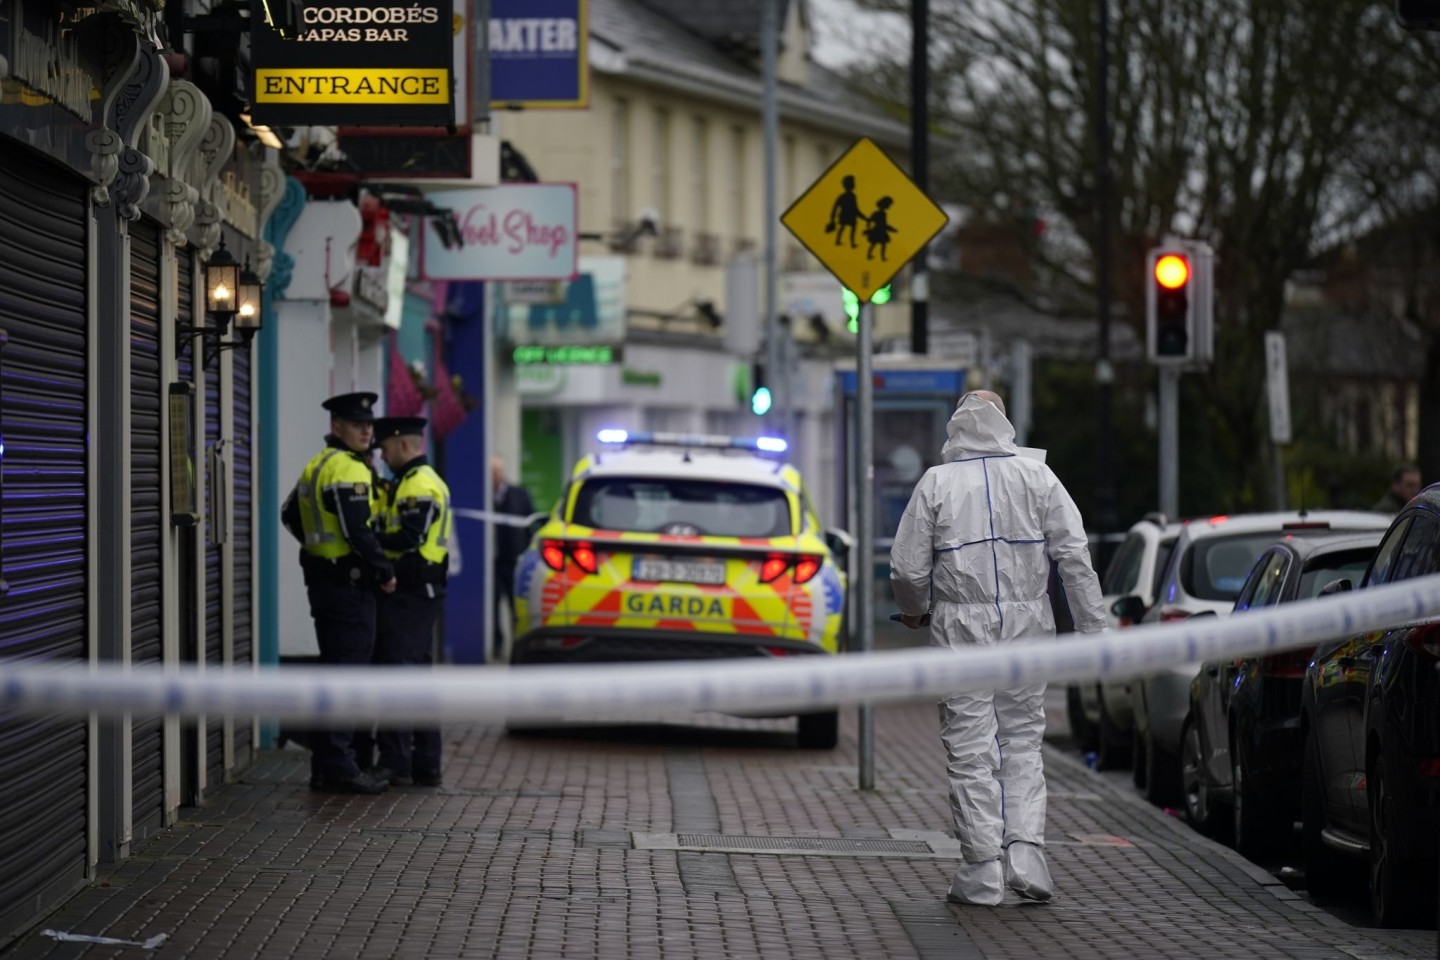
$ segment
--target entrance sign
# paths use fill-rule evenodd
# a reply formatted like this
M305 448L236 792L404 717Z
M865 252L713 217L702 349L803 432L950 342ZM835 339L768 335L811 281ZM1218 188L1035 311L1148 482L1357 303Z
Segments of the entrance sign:
M305 5L298 39L284 40L259 17L252 17L252 59L255 74L251 92L253 122L272 126L333 125L364 126L448 126L456 122L455 21L453 0L427 0L402 6L358 0L310 0Z
M869 138L860 138L781 216L781 222L844 286L855 293L862 304L868 301L949 222L947 215Z

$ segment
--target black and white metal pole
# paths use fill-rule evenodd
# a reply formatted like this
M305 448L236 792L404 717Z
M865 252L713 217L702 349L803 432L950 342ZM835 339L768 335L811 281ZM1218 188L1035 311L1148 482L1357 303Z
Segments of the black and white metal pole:
M777 318L777 243L778 219L776 179L778 132L778 90L777 67L778 43L778 0L761 0L761 35L763 86L762 103L764 208L764 286L766 366L772 401L769 423L793 445L794 439L788 436L790 394L787 371L781 369L785 356L780 341L782 334Z
M1111 259L1110 240L1112 179L1108 109L1109 25L1108 0L1099 0L1096 128L1097 146L1097 253L1098 337L1096 367L1097 401L1097 448L1096 519L1101 535L1114 532L1118 524L1113 464L1112 411L1112 391L1114 372L1110 354L1110 298ZM1097 551L1097 569L1108 559L1107 543L1102 535Z
M873 382L872 365L874 306L867 301L860 306L857 343L856 449L858 490L856 496L857 535L854 542L859 562L855 565L856 577L849 587L857 592L856 615L860 653L867 654L874 650L874 553ZM859 789L872 790L875 783L874 758L874 706L863 702L859 707Z
M928 42L929 0L911 0L912 18L911 104L912 120L912 168L913 180L922 193L928 193ZM924 356L928 351L928 247L922 247L912 261L911 304L911 353Z

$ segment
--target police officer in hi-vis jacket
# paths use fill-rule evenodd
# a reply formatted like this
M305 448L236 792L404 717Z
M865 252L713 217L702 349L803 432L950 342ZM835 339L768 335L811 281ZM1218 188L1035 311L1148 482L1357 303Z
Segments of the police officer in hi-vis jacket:
M376 639L376 595L396 590L396 578L392 562L384 553L372 527L371 500L376 478L369 459L377 394L361 392L334 396L322 405L331 415L331 431L322 450L307 463L281 512L284 525L302 543L300 558L322 664L370 664ZM311 788L322 792L380 794L390 786L385 779L359 769L349 728L316 731L311 737L312 763Z
M379 542L394 566L398 583L395 592L379 597L377 638L374 662L378 665L432 665L434 632L446 584L451 517L449 488L425 459L425 417L390 417L377 420L375 434L383 460L395 477L385 496ZM383 717L376 738L380 758L374 773L394 785L440 786L441 780L441 738L439 728L385 727Z

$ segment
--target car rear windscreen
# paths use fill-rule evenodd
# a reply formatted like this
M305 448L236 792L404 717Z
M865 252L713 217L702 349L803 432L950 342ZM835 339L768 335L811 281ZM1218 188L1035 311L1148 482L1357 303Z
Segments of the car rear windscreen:
M1324 587L1335 580L1348 579L1353 587L1359 585L1375 552L1375 548L1332 553L1312 559L1302 573L1298 588L1297 599L1314 599Z
M768 538L792 534L789 502L783 490L772 487L713 481L670 478L640 478L604 477L585 481L578 494L571 522L603 530L696 536L719 536Z
M1279 530L1206 537L1195 542L1182 570L1182 580L1187 593L1198 599L1231 602L1237 598L1255 561L1264 550L1285 534Z

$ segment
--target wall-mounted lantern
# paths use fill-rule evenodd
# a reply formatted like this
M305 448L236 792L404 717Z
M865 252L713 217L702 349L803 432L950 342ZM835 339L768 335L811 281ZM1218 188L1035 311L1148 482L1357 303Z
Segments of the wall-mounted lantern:
M249 268L248 261L243 269L226 247L223 238L205 266L205 313L209 322L200 324L177 324L177 357L181 354L185 343L197 337L203 338L202 370L217 362L222 350L249 346L255 335L263 326L263 284ZM224 340L233 319L238 339Z

